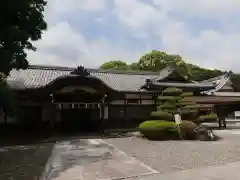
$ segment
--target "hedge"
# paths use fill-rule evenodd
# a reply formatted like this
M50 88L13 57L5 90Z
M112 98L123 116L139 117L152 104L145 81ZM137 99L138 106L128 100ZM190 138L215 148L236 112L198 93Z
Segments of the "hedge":
M205 122L209 122L216 121L218 117L215 113L212 113L212 114L200 116L198 119L198 121Z
M183 93L182 89L176 88L168 88L164 90L163 93L164 96L179 96Z
M185 92L181 94L181 97L190 97L194 96L194 93L192 92Z
M152 120L151 120L143 122L139 125L139 129L142 134L148 139L153 140L158 140L175 139L179 139L179 132L176 125L173 121Z
M197 119L199 112L198 110L190 109L182 109L180 114L182 118L183 119L188 120L192 120Z
M177 109L177 106L175 104L165 103L163 104L159 106L158 105L158 110L164 110L173 109Z
M153 111L155 112L151 112L151 118L155 119L155 118L159 120L160 119L168 120L170 120L168 121L173 120L173 115L170 113L162 111Z

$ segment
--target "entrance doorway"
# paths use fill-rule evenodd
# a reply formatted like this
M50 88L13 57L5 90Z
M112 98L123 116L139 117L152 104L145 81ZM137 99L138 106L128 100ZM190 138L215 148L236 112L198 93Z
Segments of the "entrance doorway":
M57 104L60 117L60 125L61 131L74 132L91 132L99 130L101 121L101 104L99 103L65 103L63 104Z

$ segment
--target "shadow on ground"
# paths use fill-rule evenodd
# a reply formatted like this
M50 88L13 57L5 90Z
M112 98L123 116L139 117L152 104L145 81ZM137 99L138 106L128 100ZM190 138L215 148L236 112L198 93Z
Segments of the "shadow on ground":
M41 175L44 169L45 165L47 161L51 155L53 146L55 144L51 143L47 143L49 144L34 145L30 146L24 146L1 148L0 151L0 179L3 180L7 180L11 179L16 180L37 180Z

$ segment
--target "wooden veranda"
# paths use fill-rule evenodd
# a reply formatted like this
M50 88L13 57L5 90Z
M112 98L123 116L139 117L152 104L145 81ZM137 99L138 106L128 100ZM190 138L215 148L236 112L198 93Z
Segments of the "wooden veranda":
M206 108L212 106L213 111L214 111L217 113L218 117L219 128L223 128L222 127L226 128L226 117L232 112L240 110L240 93L238 92L219 92L212 95L199 96L185 97L186 101L191 101L197 103L195 104L203 105L203 107L206 106Z

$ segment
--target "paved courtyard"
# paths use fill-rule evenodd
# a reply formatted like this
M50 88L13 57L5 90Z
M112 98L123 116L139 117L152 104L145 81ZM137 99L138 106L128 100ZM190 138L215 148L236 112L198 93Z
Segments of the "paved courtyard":
M13 180L17 179L24 180L32 180L37 176L42 176L41 180L98 180L96 179L107 180L112 179L114 180L126 178L132 180L148 180L171 179L187 180L194 179L198 180L207 179L211 180L240 179L240 175L235 172L240 172L240 130L225 130L215 132L224 138L220 141L212 142L188 141L149 141L135 137L114 138L104 139L83 139L62 141L55 144L46 144L39 147L35 146L27 147L16 147L12 149L1 149L0 152L1 165L0 170L1 175L0 179L6 180L13 175ZM7 161L12 158L11 163ZM47 163L44 169L44 165L47 161Z
M218 132L219 136L220 135L225 137L221 140L213 142L195 141L150 141L142 139L136 137L111 139L105 140L109 143L112 144L120 149L130 156L134 157L147 165L157 170L161 173L173 172L175 171L195 168L223 164L240 160L240 133L237 135L238 131L232 132L234 130L227 132L228 131Z

